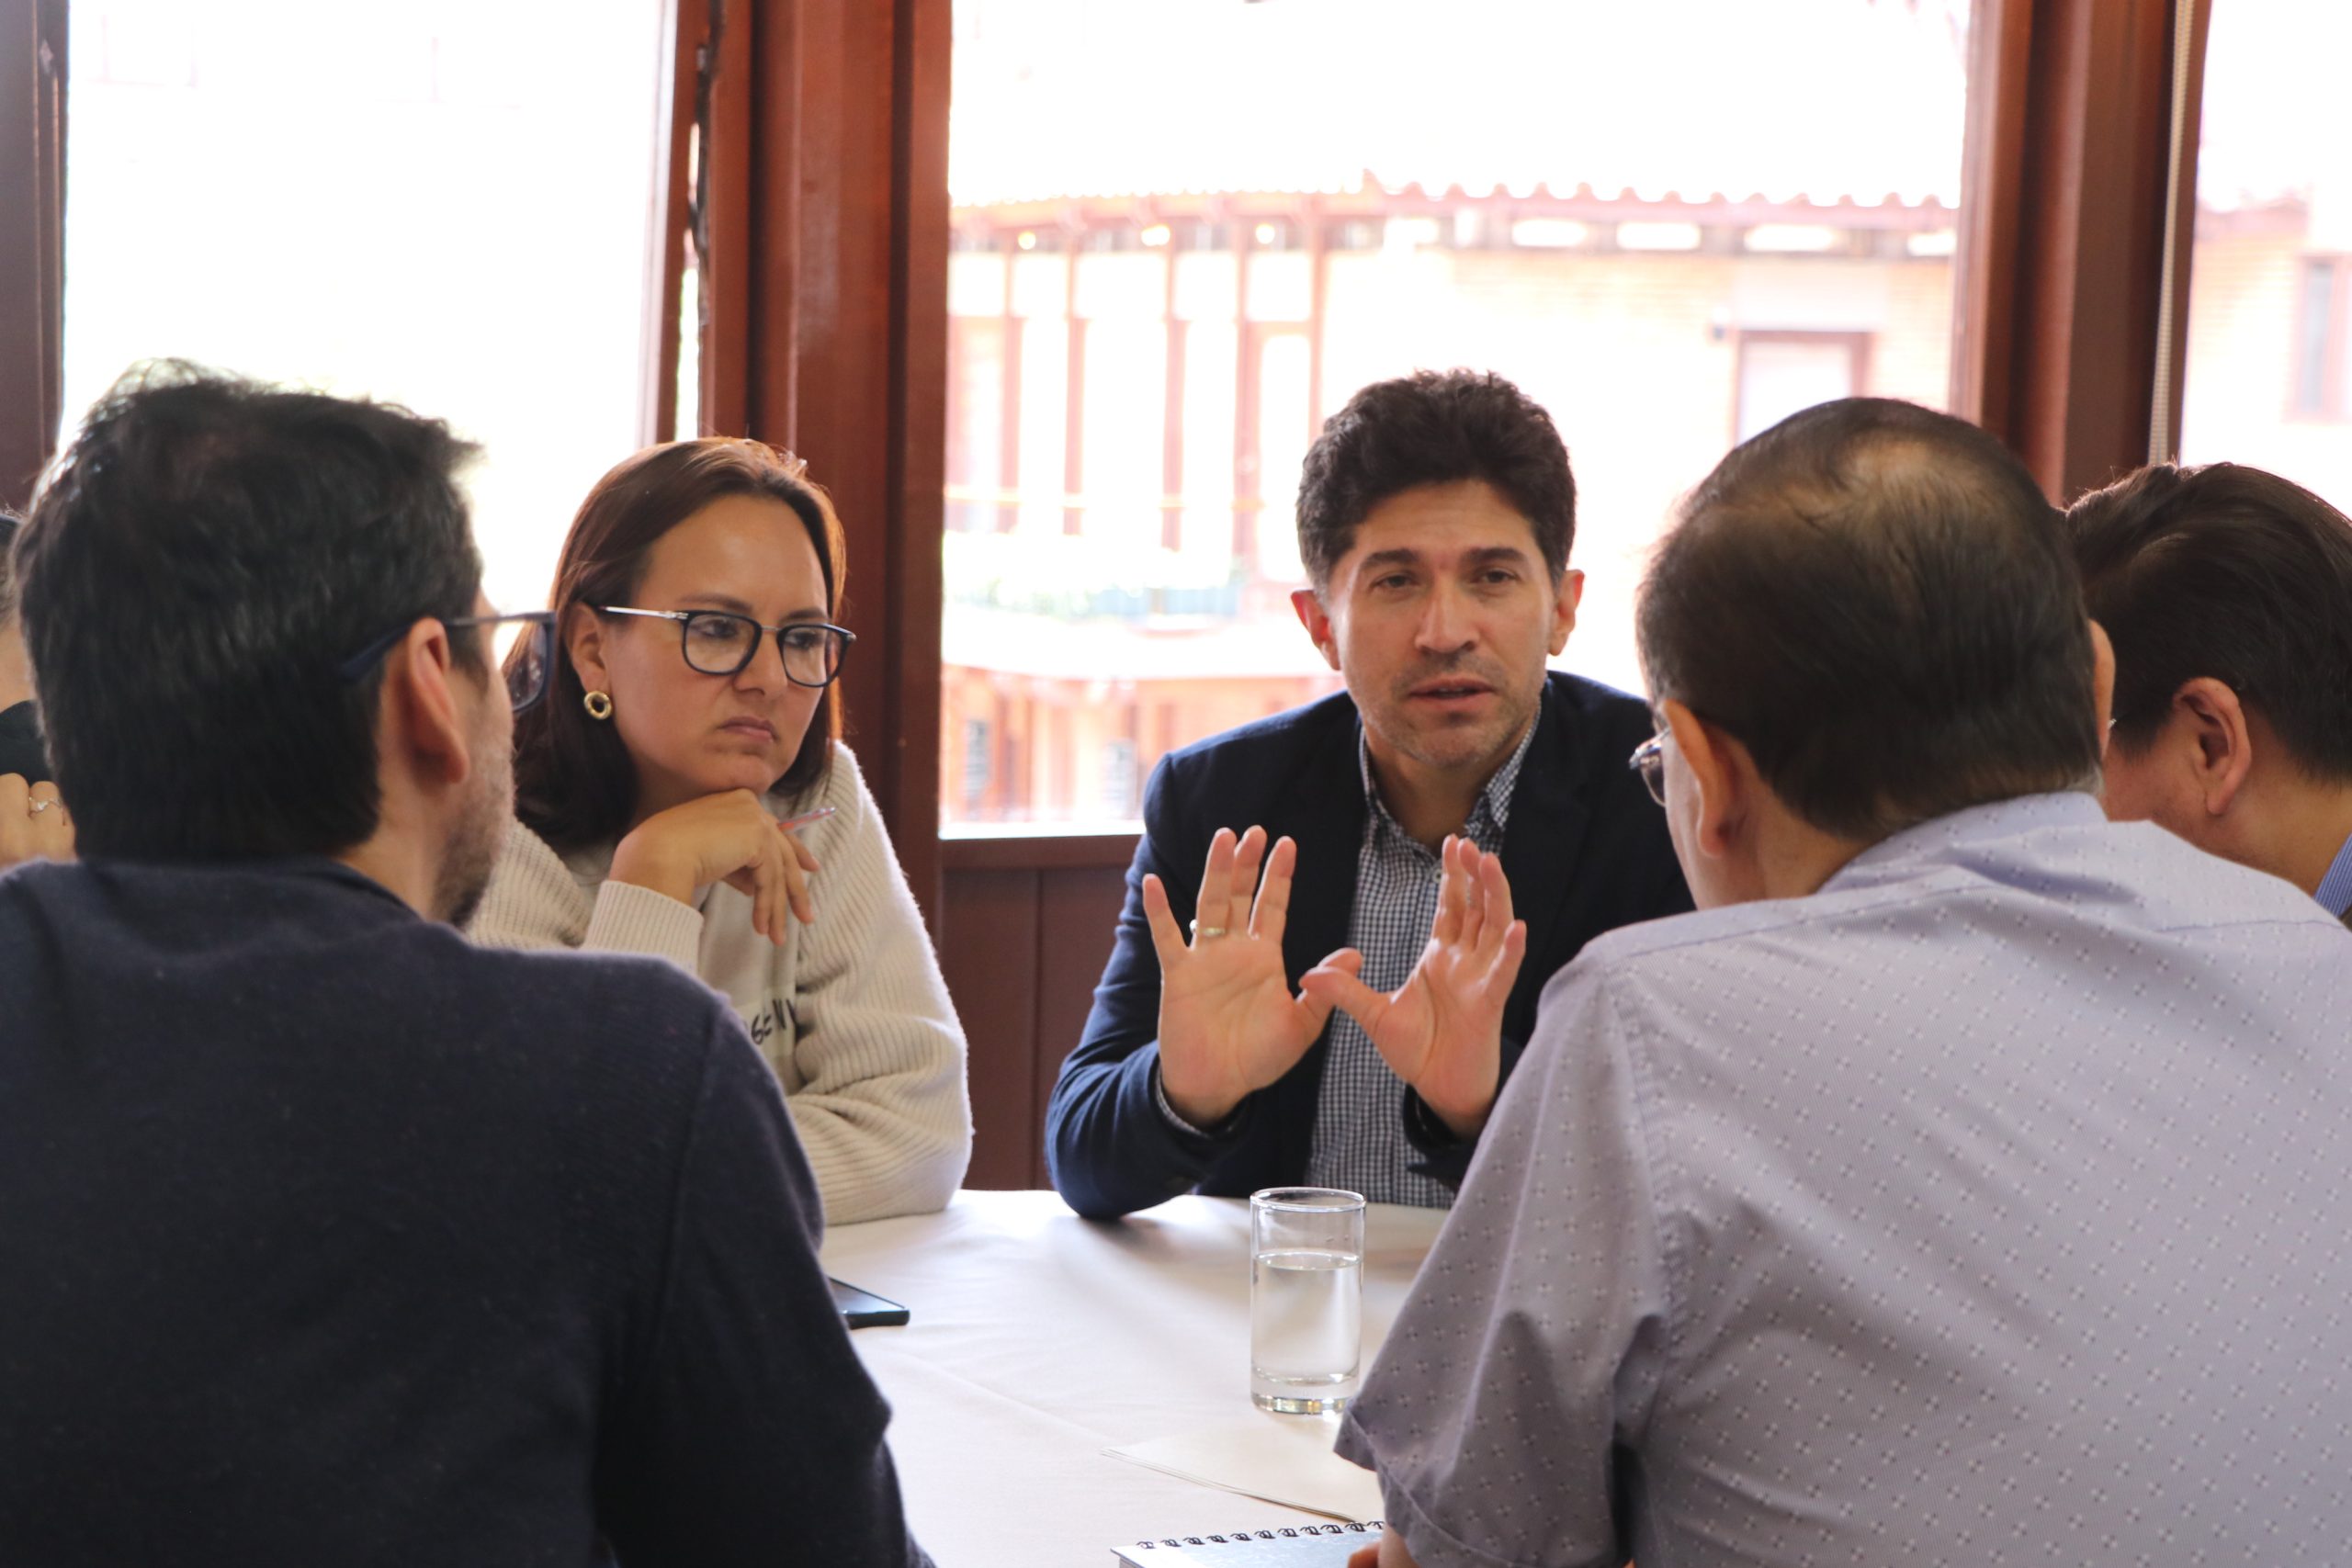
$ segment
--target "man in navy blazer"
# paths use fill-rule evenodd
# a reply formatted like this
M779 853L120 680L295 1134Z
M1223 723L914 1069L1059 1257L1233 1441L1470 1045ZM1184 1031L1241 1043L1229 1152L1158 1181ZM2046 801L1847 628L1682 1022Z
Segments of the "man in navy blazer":
M1572 630L1583 574L1568 568L1575 492L1565 447L1546 413L1500 377L1454 370L1373 384L1330 419L1305 463L1297 509L1301 552L1313 586L1292 596L1300 619L1348 692L1171 752L1153 773L1116 942L1080 1043L1064 1063L1048 1107L1047 1156L1057 1189L1080 1214L1113 1217L1193 1190L1227 1196L1304 1181L1352 1188L1376 1200L1445 1205L1532 1026L1541 988L1590 939L1611 929L1692 908L1660 810L1626 762L1654 728L1642 701L1545 666Z

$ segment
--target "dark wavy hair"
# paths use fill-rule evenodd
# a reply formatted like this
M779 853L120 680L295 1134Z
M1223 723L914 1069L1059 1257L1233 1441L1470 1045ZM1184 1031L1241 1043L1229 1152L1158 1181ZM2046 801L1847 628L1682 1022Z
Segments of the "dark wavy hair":
M752 439L714 437L652 446L620 462L601 479L582 503L565 540L548 604L558 618L548 696L516 719L514 737L515 811L523 822L560 852L615 839L628 824L636 807L637 773L615 726L589 718L583 708L584 687L571 660L565 626L573 607L627 603L638 593L654 546L672 529L710 503L734 495L773 499L787 506L806 528L827 584L827 614L837 615L844 582L846 550L840 522L823 491L802 478L802 466L788 454ZM770 793L797 795L823 777L842 728L837 682L824 689L798 753Z
M1303 564L1318 592L1353 543L1356 529L1377 505L1398 493L1426 486L1476 480L1488 484L1528 521L1554 582L1566 571L1574 538L1576 491L1567 450L1549 414L1511 382L1497 374L1459 368L1440 372L1425 370L1365 386L1329 420L1303 462L1295 523Z
M422 618L458 619L472 613L481 570L456 472L475 452L441 423L394 406L273 387L168 361L135 369L95 404L40 494L15 549L19 606L52 760L85 853L177 863L335 853L367 840L379 828L380 793L376 734L382 662L347 678L342 664L376 639ZM458 664L490 678L480 636L461 629L449 639Z
M2316 494L2261 468L2218 462L2201 467L2153 466L2075 502L2065 520L2092 616L2107 630L2116 653L2115 743L2135 756L2152 744L2182 685L2201 675L2221 681L2271 723L2286 750L2312 775L2335 782L2352 778L2352 521Z

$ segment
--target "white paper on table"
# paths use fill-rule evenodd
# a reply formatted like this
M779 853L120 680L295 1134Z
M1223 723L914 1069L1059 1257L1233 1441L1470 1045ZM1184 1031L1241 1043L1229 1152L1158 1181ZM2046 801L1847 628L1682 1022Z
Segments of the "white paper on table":
M1250 1422L1181 1433L1104 1450L1107 1454L1185 1479L1348 1522L1380 1517L1383 1504L1376 1477L1331 1451L1338 1433L1338 1418L1268 1415Z

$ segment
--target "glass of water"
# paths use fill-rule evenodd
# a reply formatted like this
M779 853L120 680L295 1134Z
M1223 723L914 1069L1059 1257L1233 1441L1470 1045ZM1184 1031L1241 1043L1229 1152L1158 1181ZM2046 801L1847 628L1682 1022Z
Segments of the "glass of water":
M1343 1410L1357 1390L1361 1352L1361 1287L1366 1201L1357 1193L1333 1189L1276 1187L1252 1195L1251 1394L1259 1407L1284 1414L1331 1414Z

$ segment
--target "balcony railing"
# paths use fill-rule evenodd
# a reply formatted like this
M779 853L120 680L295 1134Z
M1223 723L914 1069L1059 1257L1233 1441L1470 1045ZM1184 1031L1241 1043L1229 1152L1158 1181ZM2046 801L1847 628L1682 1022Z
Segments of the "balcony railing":
M1233 620L1242 614L1248 570L1227 551L1212 554L1171 551L1158 543L1078 534L966 533L949 531L943 537L944 588L949 604L1010 611L1067 620L1104 619L1126 622Z

